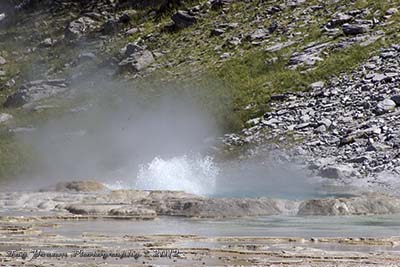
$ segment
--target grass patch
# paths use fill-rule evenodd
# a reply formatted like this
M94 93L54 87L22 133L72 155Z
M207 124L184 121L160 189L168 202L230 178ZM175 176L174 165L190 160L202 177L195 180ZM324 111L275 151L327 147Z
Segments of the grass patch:
M20 143L13 134L4 131L0 131L0 178L8 178L17 176L23 173L28 169L29 155L29 148Z
M303 91L308 90L309 85L314 82L321 80L327 80L333 76L349 71L357 67L361 63L373 55L379 53L379 48L384 45L384 41L379 41L367 46L363 46L355 45L349 48L335 51L331 51L325 60L316 65L314 69L310 71L304 71L301 69L292 70L287 68L288 55L283 52L272 54L261 51L247 53L244 57L231 59L219 69L211 70L232 90L235 101L235 105L238 109L240 116L244 121L252 117L259 116L263 113L268 110L268 102L271 95L294 91ZM254 107L248 109L238 108L247 106Z

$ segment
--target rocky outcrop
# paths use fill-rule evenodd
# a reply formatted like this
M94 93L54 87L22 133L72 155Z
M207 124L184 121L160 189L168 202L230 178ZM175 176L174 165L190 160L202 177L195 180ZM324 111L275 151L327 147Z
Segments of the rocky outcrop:
M55 190L60 192L65 191L86 192L93 192L104 191L108 189L105 185L99 182L95 181L74 181L70 182L65 182L59 183L55 186Z
M124 71L139 72L145 69L155 61L155 59L151 51L148 50L142 47L135 44L128 44L123 50L124 57L125 57L119 64L120 70Z
M172 198L159 203L157 209L157 213L161 215L207 218L243 217L244 216L261 216L281 214L283 212L279 207L278 202L279 201L265 198L251 199L211 199L207 198L201 199L197 198L191 199L185 199L187 198L179 199Z
M87 16L83 16L79 18L70 22L67 26L65 30L65 38L68 40L77 40L81 38L87 34L91 32L93 32L98 29L99 26L97 22L91 18Z
M19 107L24 105L30 103L36 102L56 95L60 93L64 92L68 89L66 79L54 79L52 80L39 80L33 81L23 85L13 94L7 97L6 101L4 102L3 106L7 108L12 107Z
M236 199L220 198L222 199L207 198L181 192L169 191L151 191L129 190L117 190L107 194L101 195L94 198L87 198L84 202L72 204L65 206L57 206L75 214L108 215L121 215L150 216L151 214L161 216L197 217L198 218L217 218L234 217L275 215L287 212L288 210L292 210L297 206L294 202L283 200L277 200L265 198L249 199L250 198Z
M299 208L298 215L368 215L387 214L400 213L400 199L383 194L371 193L355 197L345 198L317 199L304 201Z
M102 184L95 181L77 181L60 183L53 187L45 189L40 192L26 192L0 193L0 207L8 210L36 212L38 211L57 212L57 214L83 215L99 217L104 217L142 219L153 219L159 216L173 216L193 218L232 218L250 216L289 215L356 215L400 213L400 198L381 193L369 193L352 195L348 197L326 198L299 201L265 198L209 198L178 191L115 190L111 191Z
M132 206L101 204L90 204L92 205L84 204L72 204L64 206L58 206L58 208L62 208L68 211L73 214L82 215L108 216L117 217L125 217L143 219L154 219L157 215L155 211L141 206Z

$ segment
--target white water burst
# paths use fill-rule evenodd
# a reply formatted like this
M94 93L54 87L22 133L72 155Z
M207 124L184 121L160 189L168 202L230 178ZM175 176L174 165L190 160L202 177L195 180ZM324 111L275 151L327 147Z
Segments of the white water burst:
M195 194L206 195L210 195L214 193L216 189L216 179L220 171L218 167L215 164L212 157L207 156L203 157L198 156L190 157L186 155L180 157L176 157L169 159L164 159L156 157L148 164L141 165L138 174L135 187L136 189L151 190L177 190Z

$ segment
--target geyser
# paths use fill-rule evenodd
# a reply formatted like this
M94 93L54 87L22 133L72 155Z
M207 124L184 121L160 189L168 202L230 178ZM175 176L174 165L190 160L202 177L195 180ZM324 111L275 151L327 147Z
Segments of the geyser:
M135 185L135 189L158 190L178 190L201 195L211 195L215 193L216 187L216 180L220 170L213 161L213 158L209 156L201 157L200 155L192 156L185 155L180 157L174 157L170 159L154 158L150 163L141 165L137 177Z

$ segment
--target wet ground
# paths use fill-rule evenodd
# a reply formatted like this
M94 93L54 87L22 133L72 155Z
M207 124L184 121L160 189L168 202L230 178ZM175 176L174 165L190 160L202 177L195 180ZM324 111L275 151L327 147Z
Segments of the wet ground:
M276 216L222 220L171 218L165 217L150 221L134 220L96 219L84 216L61 217L34 214L30 216L0 216L0 266L162 266L277 266L281 264L288 266L396 266L400 260L400 237L396 237L400 229L400 216L309 217L285 216ZM124 253L131 256L126 258L93 256L87 256L95 252L103 256L112 253Z

